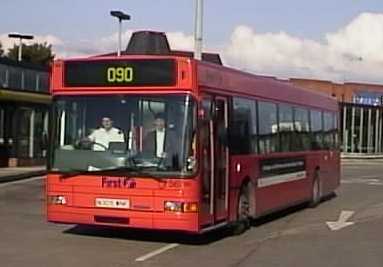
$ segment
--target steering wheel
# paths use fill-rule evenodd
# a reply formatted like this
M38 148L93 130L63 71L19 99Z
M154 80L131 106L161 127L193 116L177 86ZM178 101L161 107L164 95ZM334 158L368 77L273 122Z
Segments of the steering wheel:
M109 148L104 145L100 143L95 142L88 139L81 139L83 140L79 140L78 143L77 143L80 148L91 149L92 146L97 145L95 146L100 146L102 148L106 151L109 150L107 149Z
M107 151L108 149L109 148L104 145L100 143L95 142L91 142L91 143L94 147L96 145L101 147L105 150L103 151Z

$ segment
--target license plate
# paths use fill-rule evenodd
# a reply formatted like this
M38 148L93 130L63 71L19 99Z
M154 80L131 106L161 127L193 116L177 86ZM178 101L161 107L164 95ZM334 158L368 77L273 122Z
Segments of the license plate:
M95 206L97 207L106 208L110 208L125 209L129 209L130 205L130 204L129 200L125 199L110 199L100 198L96 198L95 202Z

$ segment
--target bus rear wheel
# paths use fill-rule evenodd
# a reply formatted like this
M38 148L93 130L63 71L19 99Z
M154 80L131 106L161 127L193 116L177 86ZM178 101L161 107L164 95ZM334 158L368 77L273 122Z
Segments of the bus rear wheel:
M312 198L310 202L310 206L311 208L315 208L320 203L321 197L320 183L319 172L317 169L315 172L312 188Z
M242 234L244 232L250 227L250 199L249 190L248 186L243 186L240 192L240 195L238 199L237 214L237 221L234 223L233 228L233 234L236 235Z

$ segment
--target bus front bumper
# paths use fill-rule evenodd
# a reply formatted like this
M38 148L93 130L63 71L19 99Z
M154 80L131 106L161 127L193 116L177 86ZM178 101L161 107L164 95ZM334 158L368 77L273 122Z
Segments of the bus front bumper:
M49 205L47 209L47 221L58 223L75 224L100 225L117 227L138 228L160 230L172 230L199 233L198 213L165 212L147 211L120 210L110 209L88 208L84 208L65 206Z

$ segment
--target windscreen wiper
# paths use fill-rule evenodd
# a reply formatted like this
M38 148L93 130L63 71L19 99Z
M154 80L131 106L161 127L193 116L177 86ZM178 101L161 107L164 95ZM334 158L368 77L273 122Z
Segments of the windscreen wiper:
M61 174L60 179L65 179L80 175L93 175L106 173L113 172L123 171L136 172L138 171L138 169L133 167L129 167L123 166L125 167L120 167L104 169L89 171L91 170L72 169L69 171L62 173L62 176Z
M88 175L107 174L111 173L115 174L117 172L129 172L129 176L135 175L146 176L151 178L158 179L159 177L154 175L151 173L142 171L142 169L137 167L127 167L123 166L125 167L120 167L105 169L90 171L82 170L78 170L74 169L67 172L62 173L62 174L59 179L66 179L80 175Z

